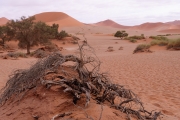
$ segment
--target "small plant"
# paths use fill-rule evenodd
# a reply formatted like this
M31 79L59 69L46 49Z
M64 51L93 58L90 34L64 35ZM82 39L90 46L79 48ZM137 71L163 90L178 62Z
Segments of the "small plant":
M180 50L180 37L179 39L171 40L169 42L167 46L167 49L171 49Z
M145 39L144 34L141 34L141 36L137 36L137 35L126 37L125 40L128 40L133 43L137 42L137 40L140 40Z
M164 46L168 45L168 41L166 40L153 40L153 42L152 40L150 44L151 46L155 45Z
M48 55L45 51L41 49L37 49L37 50L33 52L32 51L30 55L36 58L43 58L47 56Z
M63 30L56 35L56 39L60 40L64 38L65 37L69 37L68 33L65 33L67 32Z
M150 46L149 44L148 44L141 44L137 46L133 53L142 52L152 52L149 50Z
M119 49L119 50L123 50L123 49L122 45Z
M27 54L20 52L9 52L7 55L10 57L16 58L20 57L25 58L27 58Z
M111 52L114 51L113 47L111 46L109 46L107 50L107 52Z
M130 39L129 41L133 43L136 43L138 41L134 39Z
M123 38L128 36L128 32L127 34L126 31L117 31L114 35L114 37L120 37L122 40Z
M163 36L150 36L149 38L157 40L168 40L168 38Z

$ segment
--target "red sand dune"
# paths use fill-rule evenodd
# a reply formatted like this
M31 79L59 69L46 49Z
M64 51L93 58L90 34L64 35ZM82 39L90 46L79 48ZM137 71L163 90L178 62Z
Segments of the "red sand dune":
M163 30L159 31L159 32L168 33L180 33L180 29L167 29Z
M155 23L145 23L140 25L134 26L133 25L132 29L145 30L156 30L162 28L162 27L166 27L167 25L163 23L159 22Z
M67 26L65 27L77 26L81 26L84 24L82 23L66 14L62 12L43 12L45 13L40 13L35 15L36 19L36 21L40 21L45 22L50 25L52 25L54 23L59 24L60 27L64 27Z
M6 24L9 20L7 18L3 17L1 18L0 19L0 25L2 25Z
M174 20L176 21L166 22L168 24L176 25L180 25L180 20Z
M172 24L159 22L155 23L144 23L139 25L133 26L124 26L117 23L111 20L104 20L106 21L102 21L94 24L94 25L101 26L109 26L115 28L126 29L135 30L150 31L159 31L169 29L180 29L180 25L175 25L178 24L179 21L177 21Z
M100 26L108 26L116 28L125 29L129 28L129 26L124 26L117 23L113 21L108 19L108 20L103 21L96 23L95 24L95 25Z

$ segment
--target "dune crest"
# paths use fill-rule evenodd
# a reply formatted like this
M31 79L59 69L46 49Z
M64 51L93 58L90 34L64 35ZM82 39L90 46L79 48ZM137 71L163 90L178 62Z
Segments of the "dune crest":
M163 29L165 30L161 30L158 32L167 33L180 33L180 29Z
M101 26L107 26L116 28L125 29L129 28L129 26L124 26L117 23L109 19L106 20L102 21L101 21L94 24L94 25Z
M52 25L54 23L59 24L60 27L63 27L67 26L65 27L69 26L67 27L74 26L81 26L84 24L82 23L68 15L62 12L43 12L45 13L40 13L35 15L36 21L41 21L46 23L50 25Z
M0 25L2 25L6 24L9 20L7 18L3 17L1 18L0 19Z
M180 20L176 20L174 21L166 22L167 24L176 25L180 25Z

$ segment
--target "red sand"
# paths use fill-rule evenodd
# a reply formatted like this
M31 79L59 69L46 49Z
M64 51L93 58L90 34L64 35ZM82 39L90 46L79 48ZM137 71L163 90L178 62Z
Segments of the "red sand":
M130 28L128 26L124 26L117 23L111 20L104 20L106 21L102 21L94 24L94 25L101 26L107 26L116 28L125 29Z
M65 26L67 27L74 26L81 26L84 24L80 22L66 14L61 12L45 12L43 13L37 14L35 15L36 19L36 21L41 21L46 23L50 25L52 25L54 23L59 24L60 29L61 28Z
M162 112L163 116L162 120L180 120L180 110L179 112L180 104L180 61L180 51L169 51L162 47L156 46L152 47L153 53L132 54L137 45L141 43L145 43L150 41L143 41L136 43L131 43L127 41L121 40L112 36L99 36L92 34L100 31L103 34L111 34L118 30L117 29L108 27L90 26L87 25L82 27L70 27L66 28L67 32L70 31L73 35L78 31L84 32L89 43L94 49L97 55L102 62L101 71L108 72L114 82L124 86L133 90L141 99L145 106L149 110L158 110ZM0 120L29 120L33 119L32 115L39 115L42 117L38 120L44 120L49 119L53 116L59 113L73 111L75 118L79 118L83 119L86 116L82 109L78 109L72 105L72 102L67 95L56 92L48 91L44 89L39 89L36 95L32 96L26 96L22 101L20 105L17 103L12 106L5 106L0 108ZM13 70L27 68L38 59L32 58L21 58L17 60L9 60L0 59L0 67L1 65L0 74L0 89L4 86L9 76ZM40 14L38 20L43 20L51 25L55 21L60 24L63 20L63 22L72 20L73 25L69 22L63 24L68 26L70 23L70 26L76 25L81 25L81 24L65 14L53 12L52 14L46 13ZM102 116L102 120L113 120L120 119L125 120L125 116L118 111L111 109L107 106L104 106ZM95 120L99 118L101 106L96 104L95 101L92 100L89 106L86 110ZM76 45L62 44L62 42L54 40L53 42L66 49L61 53L69 54L76 53L78 48ZM141 25L140 29L145 30L154 29L158 30L167 27L161 27L165 24L160 23L152 24L149 23ZM160 34L156 32L138 31L139 29L135 29L133 30L127 30L129 34L137 34L137 35L145 33L145 35ZM114 50L113 52L105 52L109 46L112 46ZM17 49L17 43L8 43L16 49ZM84 39L82 35L76 35L82 39L83 41ZM124 50L118 50L122 46Z
M1 18L0 19L0 25L5 25L9 20L7 18L3 17Z

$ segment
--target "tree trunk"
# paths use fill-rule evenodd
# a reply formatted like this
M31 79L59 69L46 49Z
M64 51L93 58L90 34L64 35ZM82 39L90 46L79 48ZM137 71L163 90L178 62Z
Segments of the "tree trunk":
M5 40L6 39L2 38L2 46L5 47Z
M27 46L27 53L29 56L30 52L30 43L28 41Z

